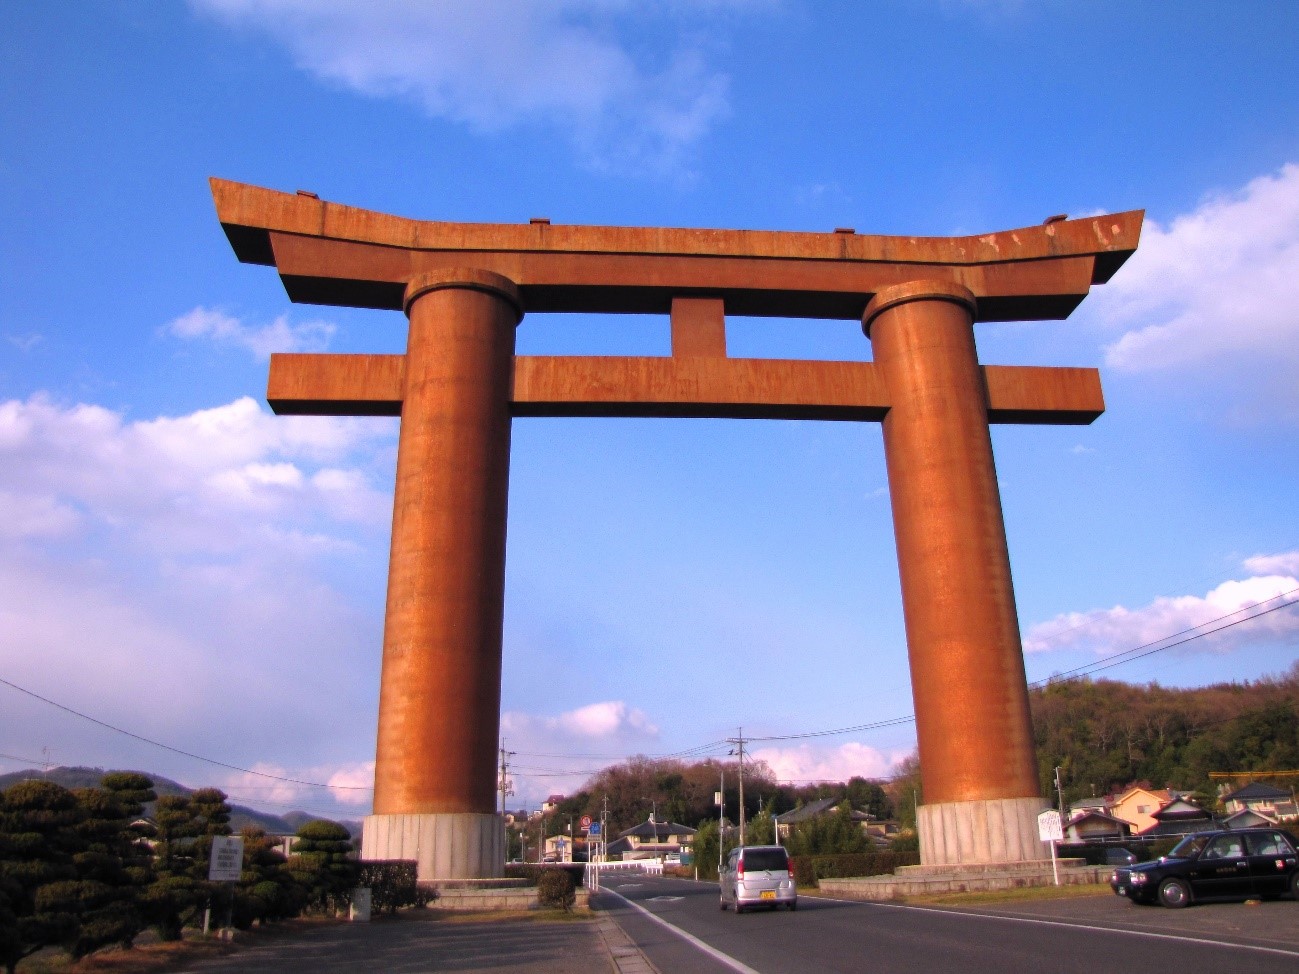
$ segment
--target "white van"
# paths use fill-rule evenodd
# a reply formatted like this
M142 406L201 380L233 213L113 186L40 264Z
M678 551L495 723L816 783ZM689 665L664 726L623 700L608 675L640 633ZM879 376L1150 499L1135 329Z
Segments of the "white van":
M797 908L797 896L792 864L782 846L746 846L733 850L727 860L720 877L720 907L724 911L730 903L737 914L753 906L768 905L774 908L786 905L791 911Z

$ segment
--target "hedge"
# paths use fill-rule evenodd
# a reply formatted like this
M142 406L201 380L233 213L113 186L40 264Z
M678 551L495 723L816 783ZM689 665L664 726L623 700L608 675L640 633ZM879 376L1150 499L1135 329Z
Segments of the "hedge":
M527 880L529 885L537 885L543 873L556 870L565 872L571 877L574 887L579 887L585 884L586 864L582 863L556 863L546 864L512 863L505 866L505 874L507 878L521 878Z
M847 854L791 857L796 882L799 886L815 887L821 879L874 876L893 873L898 867L919 864L919 854L912 852L875 852Z
M371 889L371 904L373 912L393 914L400 908L412 906L424 906L435 896L434 892L421 889L417 881L417 863L413 860L368 860L360 862L358 886Z

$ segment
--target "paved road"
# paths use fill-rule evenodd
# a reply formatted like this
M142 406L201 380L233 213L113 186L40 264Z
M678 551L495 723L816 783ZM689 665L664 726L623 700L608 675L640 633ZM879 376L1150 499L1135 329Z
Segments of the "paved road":
M800 898L798 912L719 912L716 884L628 875L608 882L606 889L626 898L609 905L615 919L664 974L790 974L856 972L875 974L957 974L1020 971L1088 974L1112 969L1182 970L1205 974L1239 974L1242 970L1299 971L1299 904L1286 900L1251 906L1231 904L1198 906L1182 911L1136 907L1115 897L1061 901L1011 909L953 910Z
M227 957L197 962L183 969L197 974L310 972L314 974L338 974L367 971L389 974L431 974L438 971L465 974L594 974L610 971L609 953L601 942L595 921L547 921L543 919L496 919L488 921L459 918L440 918L424 911L410 911L396 920L330 925L241 950Z

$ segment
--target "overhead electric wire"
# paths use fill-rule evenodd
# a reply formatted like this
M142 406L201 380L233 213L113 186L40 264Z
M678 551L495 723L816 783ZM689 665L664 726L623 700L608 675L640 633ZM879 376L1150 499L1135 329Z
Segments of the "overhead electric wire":
M346 790L372 791L374 789L364 786L334 785L283 776L241 767L197 754L151 739L106 722L43 696L1 677L0 683L37 700L70 714L114 732L153 746L205 763L230 770L265 778L313 787Z
M1084 675L1082 671L1090 670L1099 663L1104 663L1109 660L1116 660L1120 657L1135 653L1181 635L1192 632L1203 627L1276 600L1299 592L1298 587L1243 606L1217 617L1130 649L1105 657L1100 660L1058 673L1054 674L1050 677L1028 684L1032 686L1040 686L1052 682L1057 682L1074 674ZM1259 613L1238 622L1247 621L1266 613Z

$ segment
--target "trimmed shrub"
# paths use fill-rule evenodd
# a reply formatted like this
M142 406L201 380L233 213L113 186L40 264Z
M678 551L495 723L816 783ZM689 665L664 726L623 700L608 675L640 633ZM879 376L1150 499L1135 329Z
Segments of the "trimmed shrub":
M559 871L566 872L570 877L575 887L584 885L586 872L586 865L582 863L542 864L523 864L507 864L504 871L505 878L526 879L529 885L537 885L541 876L546 872Z
M566 913L575 901L575 886L572 878L565 869L545 869L537 880L538 901L543 907L562 908Z
M359 862L360 867L357 885L371 889L371 905L374 912L392 915L400 908L426 905L433 896L432 892L420 889L417 880L417 863L413 860L370 860Z
M876 852L817 856L799 856L791 857L796 882L799 886L815 887L821 879L874 876L893 873L898 867L919 864L919 854L907 852Z

